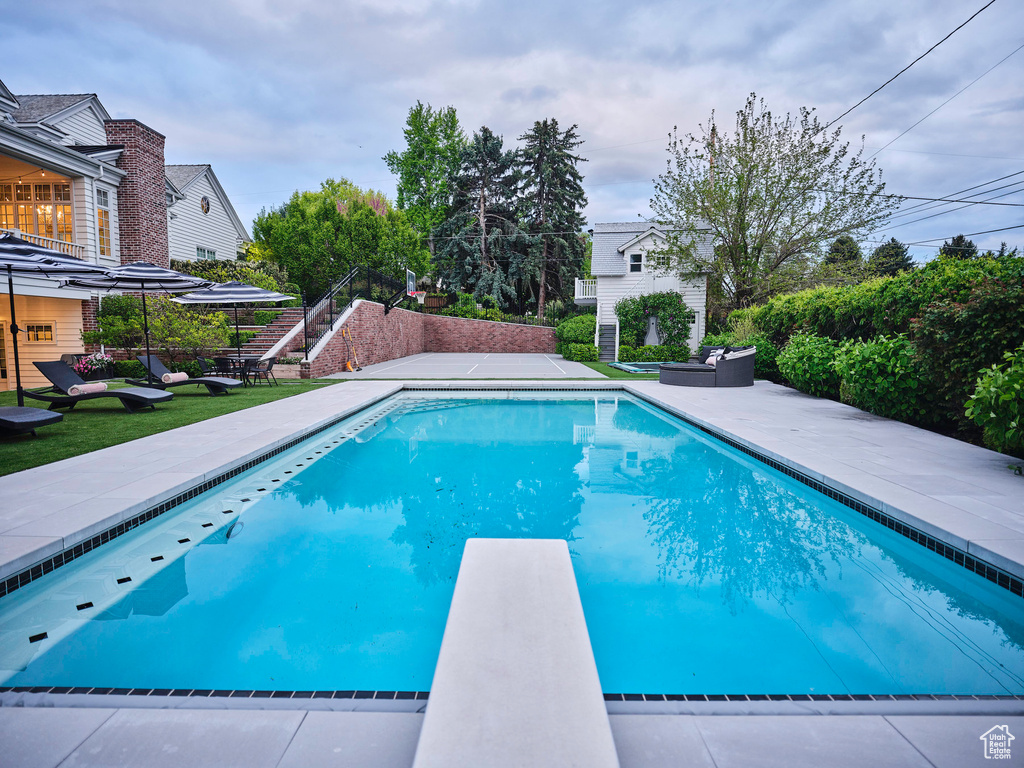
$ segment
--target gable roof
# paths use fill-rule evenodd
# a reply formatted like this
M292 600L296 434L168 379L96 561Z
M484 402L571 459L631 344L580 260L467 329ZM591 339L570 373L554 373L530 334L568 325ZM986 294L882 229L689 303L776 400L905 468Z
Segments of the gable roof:
M19 105L17 98L4 84L1 80L0 82L0 106L6 107L7 110L11 110L16 109Z
M165 174L167 178L178 191L184 192L187 186L206 170L211 168L210 164L192 165L174 164L176 165L165 165Z
M591 231L593 239L591 273L596 276L605 276L626 275L627 269L625 251L640 243L647 238L654 235L664 238L674 230L644 221L635 222L596 223ZM712 250L711 238L707 237L697 246L702 252Z
M96 98L96 94L52 94L50 95L21 95L15 96L20 106L11 112L18 123L36 123L43 122L55 115L90 99Z

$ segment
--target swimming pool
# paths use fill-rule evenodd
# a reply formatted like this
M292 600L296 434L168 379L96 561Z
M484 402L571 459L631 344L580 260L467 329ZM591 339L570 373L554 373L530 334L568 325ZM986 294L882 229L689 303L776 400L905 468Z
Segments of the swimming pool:
M613 393L459 393L443 396L407 392L342 423L0 600L0 678L4 684L127 688L423 691L429 688L462 549L467 536L567 538L605 692L740 694L815 693L1022 693L1024 624L1021 599L637 399Z

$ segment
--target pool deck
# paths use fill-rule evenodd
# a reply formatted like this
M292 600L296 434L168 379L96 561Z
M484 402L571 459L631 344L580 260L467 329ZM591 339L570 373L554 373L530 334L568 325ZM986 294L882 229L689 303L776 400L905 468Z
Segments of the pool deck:
M350 381L52 464L0 478L0 579L14 574L304 433L406 387L622 388L820 480L938 539L1016 575L1024 577L1024 478L1013 475L1006 456L767 383L736 389L666 387L654 381L596 379L592 381ZM0 752L4 766L143 765L411 765L423 715L412 712L333 712L275 708L275 702L265 699L266 709L162 709L104 706L103 696L84 696L59 707L0 707ZM751 709L717 709L715 714L620 714L609 705L611 725L621 765L906 765L963 766L983 763L981 735L994 725L1009 725L1012 734L1024 732L1024 707L1005 709L997 716L981 702L956 701L934 710L945 714L906 714L897 707L841 716L805 715L802 707L791 707L792 714L745 716ZM7 704L33 703L29 694ZM205 707L227 706L209 699Z

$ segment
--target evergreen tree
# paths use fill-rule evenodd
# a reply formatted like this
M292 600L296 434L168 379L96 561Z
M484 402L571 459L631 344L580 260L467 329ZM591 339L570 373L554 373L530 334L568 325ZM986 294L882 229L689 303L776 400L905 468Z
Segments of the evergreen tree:
M402 153L391 151L383 158L392 172L398 176L396 205L399 210L405 211L408 219L414 228L426 237L432 258L435 254L434 229L447 219L452 201L455 177L459 170L462 150L466 144L466 137L459 124L455 108L450 106L437 110L418 101L410 110L404 131L407 147Z
M543 318L549 290L561 295L566 284L581 273L586 253L586 244L579 234L585 222L581 212L587 201L582 186L583 177L577 168L578 163L585 160L573 152L582 143L576 132L576 124L561 133L554 118L535 122L534 127L519 138L525 143L519 154L520 176L520 212L526 236L528 263L537 283L537 316Z
M976 258L978 254L977 245L963 235L959 234L953 237L951 241L945 241L939 250L939 257L949 258L962 260Z
M486 127L482 127L463 150L451 213L437 230L436 273L446 287L473 293L478 301L489 295L502 309L510 306L518 296L512 282L523 269L521 254L522 240L515 213L515 174L517 158L516 152L503 150L503 140Z
M868 265L872 272L878 275L895 275L901 272L914 269L915 265L909 254L907 246L893 237L888 242L884 243L876 248L869 259Z
M833 241L829 248L828 252L824 258L825 264L841 264L861 261L863 257L861 249L857 242L853 238L848 235L841 235Z

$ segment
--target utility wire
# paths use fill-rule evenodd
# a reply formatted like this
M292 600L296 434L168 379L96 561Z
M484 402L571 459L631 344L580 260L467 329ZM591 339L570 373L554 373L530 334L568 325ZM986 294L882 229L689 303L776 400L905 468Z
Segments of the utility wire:
M897 228L922 221L934 218L943 215L958 211L984 201L978 201L940 212L898 224L892 227L888 227L888 229ZM986 199L992 200L1021 192L1020 188ZM1017 186L1016 185L1007 185L1009 186Z
M869 94L823 127L823 131L853 111L896 79L933 51L995 2L995 0L989 0L989 2L977 11L943 38L884 83Z
M1012 230L1024 228L1024 224L1007 227L971 233L964 234L963 237L968 237ZM924 245L941 240L945 241L953 239L951 235L944 238L933 238L929 240L917 241L905 244L908 245Z
M871 159L894 143L913 129L977 82L1022 49L1024 49L1024 43L998 62L958 91L952 96L923 117L872 154L867 159Z

